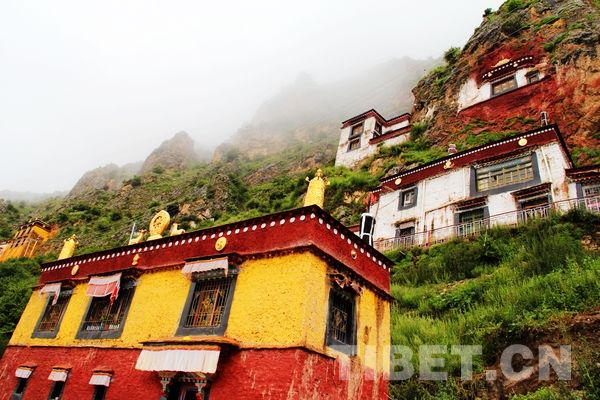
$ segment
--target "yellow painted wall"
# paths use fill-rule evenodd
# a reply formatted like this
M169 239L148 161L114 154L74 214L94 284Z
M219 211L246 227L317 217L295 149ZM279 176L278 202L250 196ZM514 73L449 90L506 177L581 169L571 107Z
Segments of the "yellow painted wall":
M323 260L307 252L277 257L246 261L241 265L233 296L233 300L225 336L239 341L242 347L282 347L302 346L338 357L347 357L325 347L325 338L329 291L328 266ZM139 279L121 337L117 339L75 339L90 300L86 293L87 284L77 285L69 302L56 339L31 338L31 335L48 299L39 295L37 291L32 295L9 344L20 345L122 347L141 347L140 341L174 337L192 283L178 270L144 273ZM358 358L362 364L377 371L389 371L390 319L390 304L365 287L357 302L357 330Z
M324 340L327 308L326 298L327 294L327 263L310 253L299 253L273 258L254 260L244 263L236 284L229 322L226 335L241 342L246 346L304 346L315 349L322 349Z
M36 254L42 244L46 242L51 237L52 232L45 229L37 225L20 227L10 242L9 246L2 251L0 255L0 261L4 261L9 259L23 257L30 257ZM34 240L38 240L34 248Z

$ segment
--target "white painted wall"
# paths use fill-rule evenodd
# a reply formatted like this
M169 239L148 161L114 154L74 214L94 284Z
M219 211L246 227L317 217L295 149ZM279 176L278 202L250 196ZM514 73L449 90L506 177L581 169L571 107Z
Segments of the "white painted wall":
M378 203L372 206L371 211L376 217L376 224L374 234L375 240L395 237L396 224L415 218L415 232L420 233L425 231L425 226L429 231L432 225L436 229L454 225L455 217L454 202L470 199L470 165L420 181L415 185L418 189L416 204L413 208L398 210L400 191L389 192L381 195ZM558 142L554 142L535 149L541 183L551 183L553 201L558 201L576 197L574 184L569 186L564 169L570 167ZM513 212L518 210L518 205L511 193L514 189L510 189L505 192L488 195L487 200L488 211L490 216ZM501 223L517 223L516 214L504 217ZM438 233L439 235L450 234L452 230Z
M470 78L462 85L457 97L458 107L458 111L491 98L491 82L486 82L478 87L475 79ZM531 68L523 68L515 71L515 78L517 82L517 87L520 88L528 85L526 74L532 70ZM543 72L539 71L540 80L545 76Z
M408 140L409 134L407 133L376 144L370 145L369 140L373 137L373 133L376 124L376 120L373 116L364 120L364 130L360 138L360 148L354 150L348 151L349 141L349 136L351 132L352 126L347 127L342 129L340 133L340 138L336 155L335 166L345 166L351 168L355 166L361 161L374 154L378 151L378 146L390 146L400 144ZM395 129L405 127L409 125L409 121L403 121L390 127L382 128L382 133Z

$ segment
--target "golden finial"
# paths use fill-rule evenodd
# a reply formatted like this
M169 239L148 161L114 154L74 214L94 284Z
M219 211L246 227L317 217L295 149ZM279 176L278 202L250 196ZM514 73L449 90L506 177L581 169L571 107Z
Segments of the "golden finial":
M150 235L147 240L152 240L162 238L163 233L169 225L170 221L170 216L168 212L164 210L161 210L153 217L150 223L149 228Z
M330 183L324 175L322 170L319 168L316 172L315 176L312 180L306 177L306 181L309 183L307 192L305 198L304 202L304 206L316 205L322 208L324 207L324 196L326 188Z
M74 233L72 236L67 239L66 238L63 242L63 247L58 257L58 260L69 258L73 256L76 247L78 243L76 239L76 235Z
M172 236L181 234L185 233L185 229L180 229L178 223L173 223L171 227L169 235Z

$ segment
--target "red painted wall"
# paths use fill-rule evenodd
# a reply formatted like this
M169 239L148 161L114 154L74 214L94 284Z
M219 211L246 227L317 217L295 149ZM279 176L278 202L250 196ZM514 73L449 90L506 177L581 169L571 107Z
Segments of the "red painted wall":
M21 364L34 362L37 366L29 380L23 400L44 400L48 398L53 382L47 380L53 366L62 366L66 364L72 367L63 394L62 400L83 400L92 399L94 387L88 383L94 369L101 366L111 367L115 372L105 400L141 400L160 399L161 387L157 374L135 370L134 366L140 350L126 349L70 348L56 347L17 347L9 346L6 350L0 363L0 400L8 400L16 385L15 371Z
M272 349L236 351L228 355L223 353L219 362L218 373L211 387L210 400L249 400L268 399L305 400L318 398L328 400L387 399L387 382L380 375L377 380L369 379L373 375L373 371L363 371L356 361L349 364L345 370L352 379L348 381L339 378L344 375L337 361L316 353L298 349ZM112 368L115 372L106 400L158 400L162 394L157 373L137 371L134 367L140 350L126 349L65 348L41 347L11 347L6 350L0 364L0 400L8 400L17 383L14 373L18 366L34 362L38 365L30 379L23 400L47 399L52 383L47 379L53 366L69 364L72 369L64 389L63 400L74 400L91 399L94 388L88 383L93 370L100 366Z

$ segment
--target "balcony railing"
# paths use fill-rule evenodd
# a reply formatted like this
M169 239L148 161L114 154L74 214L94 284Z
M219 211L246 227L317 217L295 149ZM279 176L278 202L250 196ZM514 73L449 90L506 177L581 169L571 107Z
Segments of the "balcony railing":
M551 203L547 205L529 209L510 212L494 215L484 219L443 227L428 231L386 239L382 239L376 240L374 244L376 249L383 252L398 249L407 248L415 246L426 247L433 244L444 242L457 237L469 237L478 235L490 228L496 226L513 226L523 224L532 219L537 218L546 218L553 212L563 213L575 208L579 208L600 214L600 196L594 196L590 197L572 199Z

